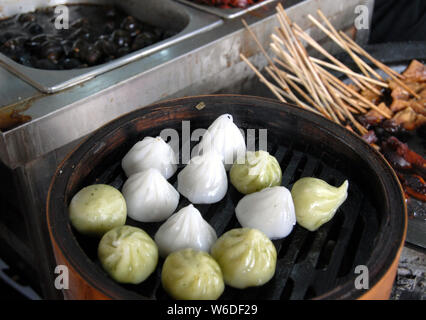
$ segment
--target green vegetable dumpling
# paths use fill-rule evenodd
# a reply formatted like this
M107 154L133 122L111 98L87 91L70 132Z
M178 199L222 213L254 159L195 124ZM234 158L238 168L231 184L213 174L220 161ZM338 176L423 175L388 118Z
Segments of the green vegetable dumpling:
M246 152L245 162L241 164L237 161L232 167L230 173L230 178L231 182L238 191L244 194L248 194L259 191L265 188L277 186L281 185L282 177L282 172L279 164L275 157L271 156L268 152L259 150L255 152L251 151Z
M69 208L69 215L71 223L75 228L79 232L86 235L101 236L108 231L115 227L124 225L127 217L127 209L126 202L120 191L111 186L102 184L95 184L81 189L71 200Z
M218 264L209 254L205 252L188 248L182 250L176 251L170 254L166 259L163 266L161 277L163 288L174 298L180 300L215 300L220 297L224 290L224 283L222 273Z
M303 227L311 231L315 231L321 226L332 219L338 209L347 198L348 183L347 179L340 187L335 187L320 179L308 177L299 180L294 184L291 192L295 208L296 218L297 223Z
M256 229L244 228L237 228L227 232L220 237L213 246L211 250L212 257L218 262L222 270L226 285L241 289L254 286L260 286L266 283L273 277L276 267L277 253L274 245L268 237L260 231Z
M158 250L157 246L150 236L146 232L139 228L130 226L122 226L113 229L106 233L102 238L98 247L98 256L104 269L112 278L118 282L123 283L139 284L148 278L156 268L158 261Z

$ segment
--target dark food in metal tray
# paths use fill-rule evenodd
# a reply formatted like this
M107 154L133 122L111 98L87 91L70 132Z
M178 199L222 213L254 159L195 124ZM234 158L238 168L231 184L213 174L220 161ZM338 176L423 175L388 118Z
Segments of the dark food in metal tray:
M54 13L54 7L50 7L39 9L33 12L22 14L0 21L0 52L17 62L23 65L40 69L60 70L84 68L105 63L158 42L174 35L174 31L166 30L144 23L113 6L78 4L80 5L69 5L69 29L55 29L55 21L58 16Z
M213 6L226 9L227 8L245 8L250 7L248 6L264 1L262 0L190 0L193 2L205 5Z

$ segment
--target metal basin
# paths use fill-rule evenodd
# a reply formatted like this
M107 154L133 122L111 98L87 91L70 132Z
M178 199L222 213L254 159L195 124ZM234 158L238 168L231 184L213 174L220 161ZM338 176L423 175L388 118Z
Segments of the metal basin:
M3 54L0 54L0 64L41 91L47 93L51 93L59 91L82 82L113 69L151 54L183 40L220 25L224 22L217 17L193 9L170 0L144 0L142 6L141 1L133 0L122 1L114 0L40 0L36 1L24 0L11 1L5 0L0 0L0 20L14 15L33 11L37 8L80 3L91 4L102 4L115 5L130 14L142 21L160 27L177 31L176 35L107 63L92 67L82 69L66 70L44 70L28 67L17 63Z

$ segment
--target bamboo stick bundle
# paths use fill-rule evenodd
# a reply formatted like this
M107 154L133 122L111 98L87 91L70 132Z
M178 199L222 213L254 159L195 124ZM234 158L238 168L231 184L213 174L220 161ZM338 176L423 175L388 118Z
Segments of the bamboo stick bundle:
M275 56L271 58L247 23L243 20L244 25L267 60L268 64L265 69L271 80L267 80L243 54L239 55L255 73L259 78L273 93L279 100L284 102L289 101L308 111L316 113L358 133L363 136L368 132L355 117L364 114L370 110L373 110L388 120L392 116L381 109L362 94L369 91L380 96L382 88L389 88L387 81L370 66L372 65L381 70L403 88L416 97L414 92L401 81L403 77L370 55L343 32L338 32L322 12L318 10L318 15L322 21L322 23L309 14L308 19L324 33L350 56L361 72L360 74L351 69L325 50L322 46L290 19L280 3L276 7L278 24L271 36L270 49ZM307 48L308 46L323 56L326 60L319 59L309 55ZM351 85L346 84L336 76L336 71L342 74L352 81Z

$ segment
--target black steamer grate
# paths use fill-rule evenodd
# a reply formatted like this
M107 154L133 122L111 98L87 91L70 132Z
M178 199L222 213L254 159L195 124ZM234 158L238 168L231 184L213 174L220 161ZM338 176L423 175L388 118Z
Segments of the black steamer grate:
M285 146L268 140L268 151L276 157L281 166L283 174L282 185L290 189L294 182L300 178L310 176L320 178L335 186L340 185L345 179L349 180L348 198L338 211L333 219L314 233L296 225L289 236L283 239L273 241L278 253L275 276L264 286L240 290L227 286L220 299L307 299L314 298L353 278L355 265L366 264L372 250L379 226L378 215L373 206L365 196L356 182L337 169L340 163L324 151L315 156L309 145L299 146L292 144ZM210 205L195 205L202 215L213 227L219 236L231 229L240 227L233 210L243 196L229 183L227 195L220 202ZM137 140L134 140L108 158L116 160L98 169L87 178L82 186L97 183L109 184L121 190L126 178L121 166L121 160L124 155ZM121 285L126 289L149 299L171 299L161 286L161 270L164 259L160 259L156 271L140 285ZM80 235L74 232L79 244L90 259L102 270L96 255L98 240ZM153 237L161 223L141 223L128 218L127 224L140 227ZM177 189L177 174L184 166L180 166L177 172L169 181ZM182 196L177 210L191 203Z

